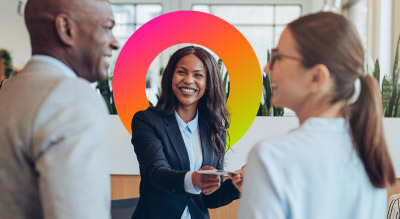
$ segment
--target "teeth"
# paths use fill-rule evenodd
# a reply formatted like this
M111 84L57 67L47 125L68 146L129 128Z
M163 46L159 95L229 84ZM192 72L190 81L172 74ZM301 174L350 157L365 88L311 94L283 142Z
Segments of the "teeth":
M194 92L195 94L195 90L193 89L181 88L182 91L193 94Z
M273 88L277 88L279 86L277 84L273 83L271 83L271 87Z

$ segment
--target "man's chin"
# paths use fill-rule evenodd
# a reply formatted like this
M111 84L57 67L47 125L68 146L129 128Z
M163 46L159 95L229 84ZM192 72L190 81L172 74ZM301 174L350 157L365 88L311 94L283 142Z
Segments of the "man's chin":
M100 72L98 75L98 77L97 81L99 82L103 81L107 79L107 75L106 71L102 71L104 72Z
M98 74L93 74L93 78L90 80L89 81L93 83L94 82L101 82L107 79L107 71L103 69L101 69L96 73Z
M80 77L87 80L88 82L92 83L97 82L101 82L107 79L107 75L104 73L96 73L98 74L88 75L81 75Z

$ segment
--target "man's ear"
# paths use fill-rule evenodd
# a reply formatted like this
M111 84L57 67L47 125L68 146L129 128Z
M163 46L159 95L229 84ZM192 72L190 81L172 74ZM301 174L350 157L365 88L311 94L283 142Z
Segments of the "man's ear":
M69 18L66 14L58 14L55 19L56 30L61 42L69 46L74 46L77 32L76 27L77 29L77 27L73 20Z
M313 65L311 73L312 75L310 86L310 90L313 92L318 92L325 88L326 86L329 82L331 77L328 68L323 64L318 64L314 66Z

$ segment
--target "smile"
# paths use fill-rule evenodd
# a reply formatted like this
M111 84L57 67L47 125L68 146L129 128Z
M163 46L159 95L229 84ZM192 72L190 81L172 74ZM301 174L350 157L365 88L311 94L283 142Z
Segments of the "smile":
M193 94L199 90L193 89L195 88L185 87L178 87L183 93L192 94Z

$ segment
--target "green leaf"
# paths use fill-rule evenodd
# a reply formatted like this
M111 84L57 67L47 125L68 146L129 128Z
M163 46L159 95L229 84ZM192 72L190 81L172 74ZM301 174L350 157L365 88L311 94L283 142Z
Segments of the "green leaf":
M400 36L399 36L396 48L396 50L394 62L392 79L392 94L391 98L389 102L388 110L388 114L386 115L385 113L385 116L389 117L393 117L394 113L394 109L396 105L396 103L398 92L398 87L399 69L399 50Z
M389 77L389 81L386 76L384 76L382 82L382 102L384 109L386 108L385 112L385 116L389 117L389 115L386 115L386 112L389 113L388 104L391 98L392 88L392 84L390 79Z
M379 85L380 79L380 69L379 60L377 59L375 63L375 66L373 74L375 78L378 82Z

